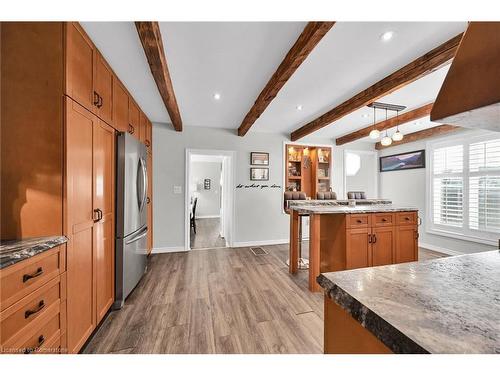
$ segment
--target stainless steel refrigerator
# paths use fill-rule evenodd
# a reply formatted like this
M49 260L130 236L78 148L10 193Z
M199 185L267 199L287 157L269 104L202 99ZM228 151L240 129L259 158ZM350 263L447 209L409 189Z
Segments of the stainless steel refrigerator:
M116 211L117 215L116 219L115 292L115 302L113 307L117 309L123 306L124 301L139 282L146 270L147 262L147 236L148 232L147 221L147 206L146 201L148 188L146 147L131 135L127 133L119 133L117 137L117 152Z

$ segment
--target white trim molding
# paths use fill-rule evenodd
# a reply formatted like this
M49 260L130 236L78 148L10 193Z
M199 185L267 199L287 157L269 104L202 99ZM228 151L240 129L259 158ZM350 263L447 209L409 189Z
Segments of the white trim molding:
M184 246L179 246L175 247L169 247L153 248L151 252L151 254L171 253L180 252L185 252L187 251Z
M270 240L256 241L238 242L234 242L232 248L244 247L262 246L271 245L285 244L289 243L289 239L279 239L277 240Z
M437 246L426 243L419 242L417 246L433 251L445 254L454 256L459 255L463 255L467 253L465 253L450 249Z
M220 218L220 215L197 215L196 219L203 219L216 218Z

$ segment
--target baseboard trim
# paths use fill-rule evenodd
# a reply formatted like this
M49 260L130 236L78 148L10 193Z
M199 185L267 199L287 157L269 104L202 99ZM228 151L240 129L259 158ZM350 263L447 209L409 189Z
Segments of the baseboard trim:
M197 214L196 219L200 219L215 218L220 218L220 215L201 215L203 216L198 215Z
M176 247L169 247L153 248L151 252L151 254L171 253L176 252L185 252L187 251L184 246L180 246Z
M261 246L270 245L285 244L289 243L289 239L279 239L277 240L270 240L256 241L238 242L234 242L232 247L235 248L242 247Z
M429 250L449 255L463 255L466 254L458 251L445 248L433 245L426 243L419 242L418 246Z

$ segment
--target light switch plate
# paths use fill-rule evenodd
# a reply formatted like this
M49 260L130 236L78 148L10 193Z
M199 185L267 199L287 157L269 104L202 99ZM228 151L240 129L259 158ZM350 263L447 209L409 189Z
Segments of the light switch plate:
M182 186L174 186L173 189L173 193L176 194L182 194Z

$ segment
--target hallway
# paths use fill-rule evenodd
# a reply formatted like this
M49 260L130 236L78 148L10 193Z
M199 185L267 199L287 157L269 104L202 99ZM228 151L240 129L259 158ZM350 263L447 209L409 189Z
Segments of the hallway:
M201 249L226 247L226 241L220 235L220 218L203 218L199 219L196 219L196 235L191 227L190 243L191 250Z

